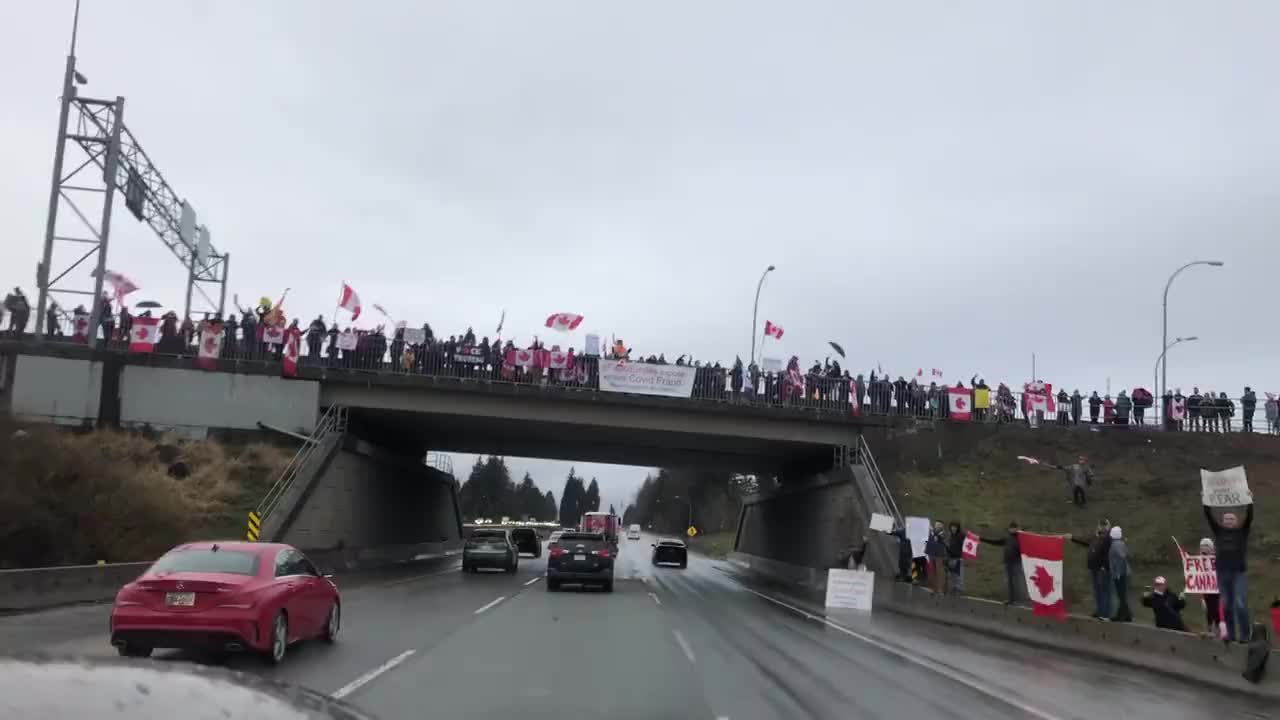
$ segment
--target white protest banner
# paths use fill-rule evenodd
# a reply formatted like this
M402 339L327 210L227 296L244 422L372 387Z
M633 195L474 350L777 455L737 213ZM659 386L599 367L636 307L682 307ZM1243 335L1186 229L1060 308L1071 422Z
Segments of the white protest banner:
M783 363L781 358L773 357L762 357L760 367L761 371L767 373L772 372L774 373L781 372L783 368Z
M585 335L584 351L584 355L591 356L600 356L600 338L599 334L589 333Z
M1216 472L1201 469L1202 489L1202 504L1212 507L1238 506L1253 504L1253 498L1248 486L1246 472L1243 465Z
M825 608L842 608L866 611L872 611L875 574L865 570L829 569L826 588Z
M1216 567L1216 557L1212 555L1184 555L1182 557L1184 573L1185 589L1186 594L1218 594Z
M869 524L869 529L887 533L892 531L893 527L893 518L887 515L878 513L872 513Z
M422 328L406 328L403 335L404 342L411 345L418 344L422 344L425 340L425 330Z
M925 550L930 530L930 522L927 517L907 516L905 520L905 534L911 545L913 559L926 556Z
M604 391L681 398L691 398L695 375L695 368L688 366L664 365L622 361L610 361L599 363L599 388Z
M358 344L358 336L349 329L339 334L337 341L337 346L340 350L347 351L351 351L356 349Z

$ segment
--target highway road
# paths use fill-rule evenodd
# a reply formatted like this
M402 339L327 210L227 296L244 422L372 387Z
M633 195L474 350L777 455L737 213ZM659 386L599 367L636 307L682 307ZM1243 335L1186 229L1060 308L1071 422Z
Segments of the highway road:
M251 657L232 657L228 666L335 694L381 718L552 718L602 716L621 719L700 718L984 718L1088 719L1267 718L1274 711L1267 704L1152 674L1080 659L884 613L820 617L815 609L736 575L733 565L693 555L687 569L650 567L648 539L623 543L614 594L570 589L550 594L543 585L544 559L522 558L517 574L464 575L452 566L381 573L344 583L345 626L338 644L307 643L294 647L282 667L270 668ZM0 618L0 648L114 657L107 640L107 608L96 604ZM160 661L193 662L180 654L167 654Z

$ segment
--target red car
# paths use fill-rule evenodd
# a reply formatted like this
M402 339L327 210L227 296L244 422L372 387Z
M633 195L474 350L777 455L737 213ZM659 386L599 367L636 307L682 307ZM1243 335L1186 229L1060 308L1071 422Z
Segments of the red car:
M155 648L174 648L234 652L249 650L259 652L273 665L282 661L290 643L316 636L333 643L338 635L341 619L341 600L336 585L295 548L288 545L240 542L200 542L181 545L168 552L133 582L127 584L118 592L110 618L111 642L123 657L148 657Z

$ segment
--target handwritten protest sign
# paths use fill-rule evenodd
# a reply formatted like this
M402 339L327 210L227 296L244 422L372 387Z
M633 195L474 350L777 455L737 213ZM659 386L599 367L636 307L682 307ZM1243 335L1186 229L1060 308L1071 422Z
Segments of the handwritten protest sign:
M1186 594L1218 594L1216 567L1216 555L1190 555L1186 553L1174 537L1174 541L1182 560Z
M842 608L866 611L872 611L875 576L873 572L862 570L829 569L826 590L825 608Z
M1202 487L1202 503L1207 506L1216 507L1249 505L1254 502L1248 486L1246 473L1243 465L1216 472L1201 469Z

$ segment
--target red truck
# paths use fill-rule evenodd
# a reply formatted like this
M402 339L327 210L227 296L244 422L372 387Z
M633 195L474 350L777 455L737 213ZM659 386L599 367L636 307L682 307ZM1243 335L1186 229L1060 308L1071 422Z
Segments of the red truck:
M620 522L618 516L605 512L588 512L583 515L581 521L581 528L585 532L601 533L614 548L618 547Z

